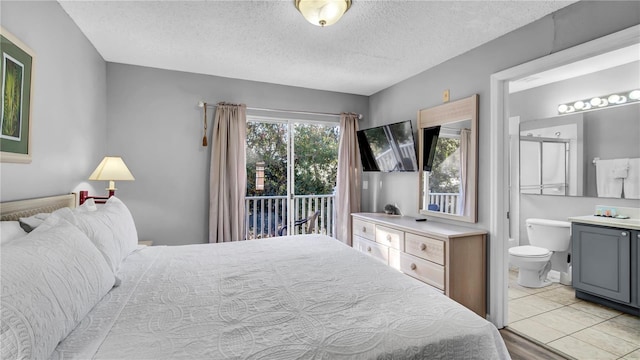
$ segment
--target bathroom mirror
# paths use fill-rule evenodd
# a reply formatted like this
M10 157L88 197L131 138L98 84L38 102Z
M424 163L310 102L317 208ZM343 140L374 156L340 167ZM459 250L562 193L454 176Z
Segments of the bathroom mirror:
M510 113L518 120L511 132L512 154L518 156L520 194L635 199L639 197L636 192L609 191L603 175L605 163L620 159L640 159L640 147L637 136L640 132L640 103L627 98L623 104L558 115L559 104L571 103L577 100L605 97L613 93L629 91L640 88L640 61L630 61L623 64L572 78L510 93ZM630 52L637 59L637 46ZM601 180L598 186L598 170L599 166Z
M603 109L596 111L520 122L519 146L520 166L520 190L522 194L619 198L637 198L631 193L615 194L603 188L598 188L598 175L601 177L600 184L606 187L602 172L598 174L598 167L603 165L606 161L616 159L640 159L640 145L638 145L638 134L640 134L640 102L628 106Z
M423 215L445 218L473 223L477 222L477 175L478 153L478 94L470 97L418 111L419 190L419 213ZM434 147L427 144L433 144L434 128L439 129ZM432 156L432 163L427 162Z

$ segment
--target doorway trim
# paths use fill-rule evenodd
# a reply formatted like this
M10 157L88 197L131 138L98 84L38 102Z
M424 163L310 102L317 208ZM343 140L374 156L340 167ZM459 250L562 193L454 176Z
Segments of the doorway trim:
M605 36L531 61L493 74L490 78L490 112L491 116L490 125L490 215L489 230L490 234L489 291L490 302L488 319L499 328L505 327L507 321L508 305L508 225L507 213L509 206L509 198L507 188L509 184L509 140L508 136L509 102L509 82L540 72L632 45L640 42L640 24Z

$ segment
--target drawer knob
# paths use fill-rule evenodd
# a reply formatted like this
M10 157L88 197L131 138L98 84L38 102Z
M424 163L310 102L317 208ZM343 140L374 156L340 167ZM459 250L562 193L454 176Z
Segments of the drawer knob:
M425 251L426 249L426 244L422 243L420 245L420 250Z
M410 269L412 270L416 270L417 267L416 264L412 263L410 265Z
M386 234L388 235L386 237L387 241L391 241L392 238L390 234Z
M367 252L371 252L372 248L371 250L371 247L367 247Z
M366 233L366 227L363 226L362 228L362 232L365 233Z
M627 232L623 232L622 231L621 236L627 236Z

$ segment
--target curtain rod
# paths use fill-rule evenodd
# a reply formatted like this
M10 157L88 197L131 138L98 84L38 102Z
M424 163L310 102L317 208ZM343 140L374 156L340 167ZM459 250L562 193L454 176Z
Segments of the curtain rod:
M280 112L293 114L310 115L333 116L341 116L341 113L329 113L321 112L301 111L293 110L277 109L263 108L251 107L247 107L247 110L261 111L274 112ZM208 107L212 108L216 106L207 103L203 101L198 102L198 107ZM363 114L357 114L359 119L363 118Z

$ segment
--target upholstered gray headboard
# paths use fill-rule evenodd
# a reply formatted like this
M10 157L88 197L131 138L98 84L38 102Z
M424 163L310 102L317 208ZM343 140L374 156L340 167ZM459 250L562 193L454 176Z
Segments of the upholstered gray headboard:
M69 194L61 195L6 202L0 203L0 220L5 221L17 220L21 217L26 217L34 215L38 213L49 213L61 208L66 207L75 208L77 202L75 193Z

